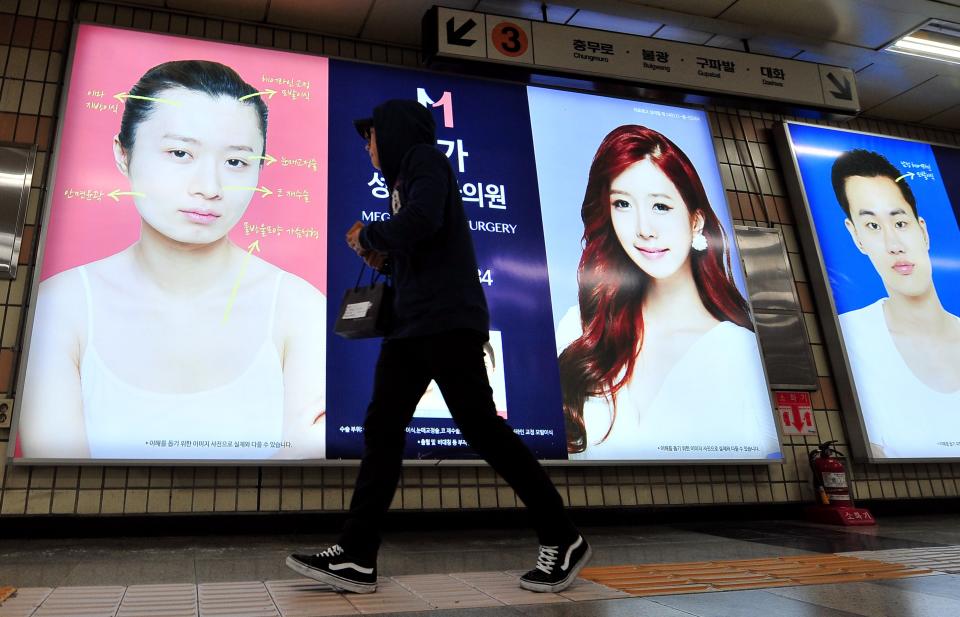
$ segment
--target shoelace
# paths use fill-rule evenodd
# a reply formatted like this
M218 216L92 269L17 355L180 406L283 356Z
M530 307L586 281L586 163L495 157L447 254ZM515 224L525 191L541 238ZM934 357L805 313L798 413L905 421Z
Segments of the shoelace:
M340 555L344 553L344 551L338 543L321 552L317 554L318 557L335 557Z
M548 546L540 545L538 558L536 568L549 576L552 572L553 568L558 558L560 546Z

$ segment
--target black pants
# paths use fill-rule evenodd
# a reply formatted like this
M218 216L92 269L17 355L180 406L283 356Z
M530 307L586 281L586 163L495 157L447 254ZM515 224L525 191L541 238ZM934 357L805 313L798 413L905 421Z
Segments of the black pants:
M436 381L454 420L469 445L504 478L527 507L541 544L555 545L575 539L577 532L567 516L561 498L543 468L505 421L497 415L483 360L483 336L478 332L459 330L430 336L388 340L383 342L376 368L374 390L364 423L364 452L348 517L338 542L349 552L370 561L374 561L380 544L380 523L392 500L399 480L407 427L418 403L431 379Z

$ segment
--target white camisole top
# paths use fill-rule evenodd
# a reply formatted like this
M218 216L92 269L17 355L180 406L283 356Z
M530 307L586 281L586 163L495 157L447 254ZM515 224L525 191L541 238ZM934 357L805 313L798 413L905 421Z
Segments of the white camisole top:
M146 390L125 382L109 368L98 353L95 344L94 316L96 308L86 267L82 265L79 269L85 292L87 311L87 342L80 366L83 411L91 459L251 459L266 458L281 449L284 390L281 360L272 339L275 312L282 272L278 273L273 286L263 343L246 369L231 382L211 389L187 393L168 393Z

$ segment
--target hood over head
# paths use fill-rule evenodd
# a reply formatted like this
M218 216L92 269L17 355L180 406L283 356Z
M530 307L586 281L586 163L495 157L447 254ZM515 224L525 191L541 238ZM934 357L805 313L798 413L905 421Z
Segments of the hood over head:
M403 157L413 146L423 144L436 146L436 126L431 112L415 100L393 99L385 102L374 108L372 118L360 119L353 121L362 137L371 125L375 130L376 143L381 169L388 186L392 189L397 177Z

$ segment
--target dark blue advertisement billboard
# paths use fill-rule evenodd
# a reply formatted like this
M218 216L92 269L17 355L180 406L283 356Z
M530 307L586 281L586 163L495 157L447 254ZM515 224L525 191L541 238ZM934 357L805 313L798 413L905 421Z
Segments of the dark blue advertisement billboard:
M488 373L499 412L540 459L566 459L566 445L560 399L536 171L525 89L520 86L352 63L332 62L330 76L330 144L329 229L346 231L356 220L365 223L389 216L387 190L382 177L373 167L351 120L370 115L375 105L392 98L417 99L433 111L438 132L438 146L448 157L456 173L475 246L479 270L491 314L490 344L486 349ZM333 335L334 314L328 315L328 458L358 458L362 451L362 427L380 341L357 342ZM453 422L435 383L430 383L409 427L405 457L413 459L474 458ZM360 260L335 234L328 248L330 289L343 289L355 284Z

